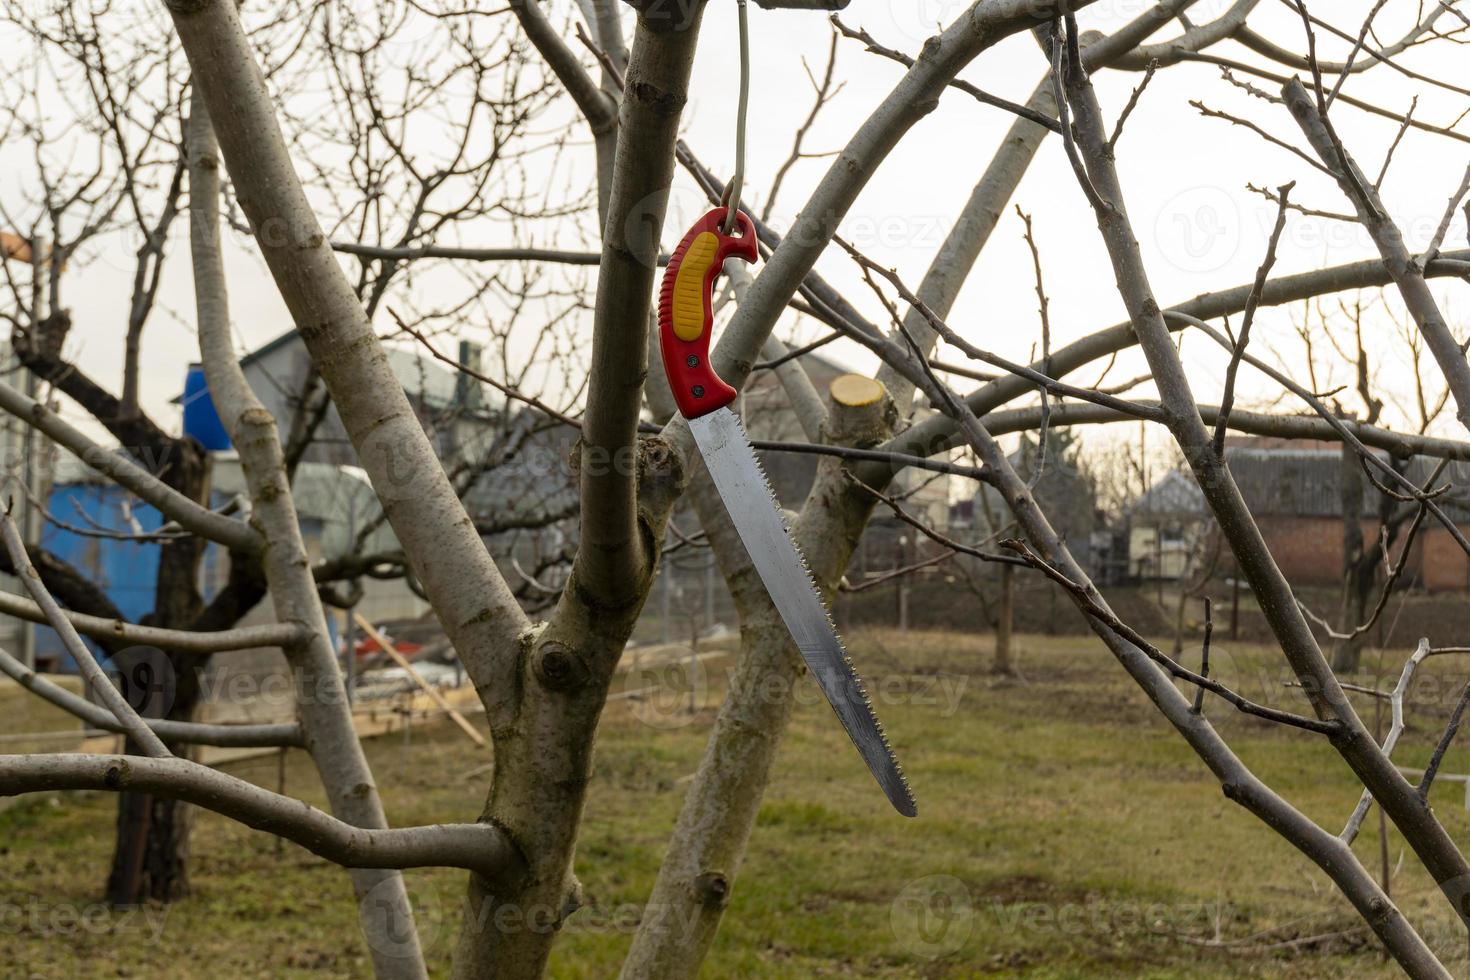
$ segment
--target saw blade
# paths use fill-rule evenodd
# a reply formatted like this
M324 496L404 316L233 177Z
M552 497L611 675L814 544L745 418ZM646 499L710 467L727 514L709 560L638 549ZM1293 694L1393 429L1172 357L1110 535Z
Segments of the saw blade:
M898 812L911 817L917 815L914 798L861 681L838 636L805 561L790 536L773 493L738 416L725 407L688 421L690 428L723 503L775 607L833 709L876 780Z

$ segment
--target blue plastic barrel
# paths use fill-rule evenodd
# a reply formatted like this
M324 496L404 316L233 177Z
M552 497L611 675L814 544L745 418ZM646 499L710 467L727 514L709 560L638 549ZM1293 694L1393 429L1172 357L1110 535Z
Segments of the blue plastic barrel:
M193 437L208 451L222 451L231 448L231 441L219 417L209 392L202 364L190 364L187 372L182 400L183 410L183 428L185 435Z

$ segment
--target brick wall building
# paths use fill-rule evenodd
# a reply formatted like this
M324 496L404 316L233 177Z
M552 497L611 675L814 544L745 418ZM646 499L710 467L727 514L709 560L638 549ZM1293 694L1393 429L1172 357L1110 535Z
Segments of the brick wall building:
M1343 493L1345 476L1343 453L1337 444L1296 440L1238 439L1228 444L1225 458L1279 567L1294 586L1336 586L1341 583L1344 551ZM1207 542L1216 531L1198 489L1188 475L1173 470L1130 509L1130 569L1136 577L1178 578L1184 563L1182 559L1169 560L1170 550L1158 543ZM1431 517L1426 519L1412 546L1401 580L1403 585L1437 591L1470 590L1470 560L1449 532ZM1364 476L1358 523L1366 541L1379 537L1386 499ZM1439 502L1464 535L1470 538L1470 503L1448 495ZM1398 464L1408 478L1423 486L1438 461L1417 458ZM1452 462L1436 483L1463 486L1470 477L1470 463ZM1389 500L1389 514L1413 514L1414 504ZM1406 520L1389 554L1395 562L1402 556ZM1232 563L1226 558L1221 569L1227 573ZM1156 565L1164 574L1152 574Z

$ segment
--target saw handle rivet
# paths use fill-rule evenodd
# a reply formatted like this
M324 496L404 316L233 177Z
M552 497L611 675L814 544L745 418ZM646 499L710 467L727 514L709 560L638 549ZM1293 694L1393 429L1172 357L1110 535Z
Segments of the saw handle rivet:
M693 368L699 366L699 359L697 355L690 354L685 360L686 366Z
M691 392L695 398L702 398L705 394L705 388L701 385L694 385L691 390Z

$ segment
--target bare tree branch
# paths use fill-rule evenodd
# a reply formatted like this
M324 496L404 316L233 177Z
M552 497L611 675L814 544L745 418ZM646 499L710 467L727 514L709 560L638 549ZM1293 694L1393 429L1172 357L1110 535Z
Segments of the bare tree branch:
M247 553L257 553L261 543L251 528L244 522L215 513L174 490L121 453L101 447L58 415L8 385L0 383L0 409L22 420L73 453L87 465L108 477L154 506L181 526L203 537Z
M403 869L425 867L458 867L494 877L512 870L520 863L514 844L497 828L484 824L445 824L403 829L362 829L332 817L300 801L264 790L250 783L182 758L147 759L134 756L101 756L61 753L29 756L0 756L0 795L62 790L133 791L180 799L225 815L253 828L285 838L334 863L356 869Z
M294 170L253 53L231 3L211 2L169 10L194 70L194 82L209 103L223 157L267 263L308 348L419 581L423 584L467 669L493 704L496 698L509 697L515 650L512 640L528 623L468 518L316 220Z
M1223 458L1225 436L1228 426L1229 414L1234 402L1236 379L1240 363L1249 340L1251 328L1265 283L1275 262L1277 245L1285 225L1288 197L1294 183L1289 183L1278 188L1279 207L1277 217L1268 242L1266 255L1257 272L1251 293L1246 303L1240 333L1234 339L1234 347L1226 372L1219 417L1215 426L1213 444L1216 455Z
M52 627L59 635L81 674L133 740L149 755L155 758L166 758L172 755L105 674L70 622L42 583L39 574L29 560L19 531L7 508L0 516L0 535L19 577Z
M64 608L61 613L79 632L103 641L153 646L163 649L195 653L208 653L266 647L282 647L301 641L306 632L297 624L261 624L214 631L185 631L130 623L123 620L91 615ZM35 602L7 593L0 593L0 613L37 623L48 622L46 614Z
M1405 246L1401 232L1387 216L1375 192L1367 186L1351 157L1327 127L1311 97L1299 80L1293 79L1282 89L1286 104L1316 152L1328 164L1343 190L1354 203L1360 221L1377 245L1385 266L1450 386L1457 404L1457 418L1470 430L1470 368L1461 344L1453 337L1426 282L1424 272Z
M349 702L306 551L275 420L251 390L234 351L230 334L228 292L219 237L219 152L204 82L197 73L188 126L190 190L190 241L201 357L211 397L237 450L253 505L252 521L266 543L262 556L265 578L278 620L303 626L304 637L284 649L294 669L301 730L322 779L334 814L350 825L380 832L387 827L386 815L353 723ZM368 916L362 919L378 976L420 978L425 969L406 889L400 875L382 869L362 868L350 874L359 902L371 895L392 908L392 925ZM242 41L232 7L227 4L223 41L237 44ZM236 68L256 66L247 56ZM299 219L315 223L308 210ZM330 253L321 250L339 273Z
M300 725L293 723L265 724L211 724L150 718L143 720L160 739L175 742L227 747L304 746ZM22 664L4 649L0 649L0 672L44 700L75 716L93 728L130 735L131 730L108 710L56 685Z

